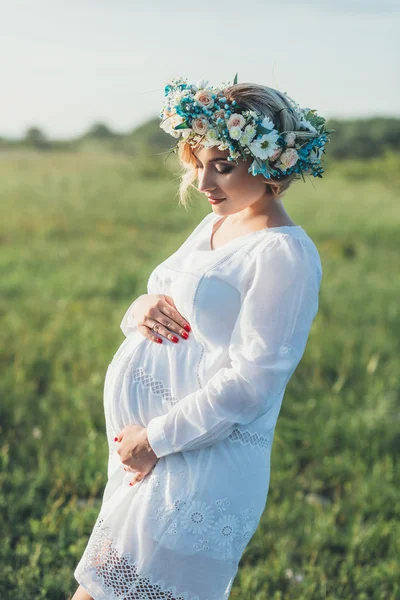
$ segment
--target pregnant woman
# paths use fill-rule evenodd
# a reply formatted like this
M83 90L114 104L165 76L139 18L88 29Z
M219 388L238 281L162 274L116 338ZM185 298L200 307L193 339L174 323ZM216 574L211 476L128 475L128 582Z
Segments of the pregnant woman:
M237 75L233 83L216 88L203 81L194 85L175 78L166 87L161 127L177 139L176 147L184 170L180 191L183 206L188 188L196 181L213 208L178 249L155 268L148 279L147 293L137 298L125 313L120 327L126 337L108 366L104 387L104 404L109 452L108 477L98 518L74 575L79 584L72 600L227 600L244 550L255 532L266 505L270 475L270 460L274 431L286 387L304 352L312 323L317 313L322 267L316 246L302 227L294 223L284 209L281 197L291 184L305 175L322 176L321 154L332 130L324 128L325 120L313 110L301 108L284 93L265 86L247 83L237 84Z

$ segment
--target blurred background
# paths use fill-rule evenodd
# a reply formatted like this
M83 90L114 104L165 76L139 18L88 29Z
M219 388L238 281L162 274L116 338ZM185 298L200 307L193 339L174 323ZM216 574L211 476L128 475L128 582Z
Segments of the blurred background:
M128 305L145 290L150 270L177 249L210 208L205 196L194 191L188 211L178 205L179 164L169 150L175 141L160 129L158 115L163 103L166 80L181 76L193 81L206 78L214 85L233 80L260 83L287 92L300 106L314 108L336 130L325 150L323 179L308 177L292 186L283 200L289 215L311 235L320 253L323 269L319 308L302 361L288 386L275 435L269 497L261 524L244 553L231 595L232 600L356 600L400 598L398 562L400 537L398 481L399 419L399 280L394 274L399 255L400 133L399 39L400 7L399 2L364 0L218 2L70 0L1 2L0 41L0 218L1 268L0 485L0 597L5 600L69 599L78 585L72 576L97 516L106 480L107 451L102 399L104 377L109 362L124 338L119 326Z

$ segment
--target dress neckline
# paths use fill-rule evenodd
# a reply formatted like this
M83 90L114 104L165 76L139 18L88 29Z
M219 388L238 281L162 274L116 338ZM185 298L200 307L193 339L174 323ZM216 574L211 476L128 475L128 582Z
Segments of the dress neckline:
M225 217L220 215L215 215L214 213L210 213L212 217L210 221L211 226L207 230L207 243L208 247L206 251L213 252L217 252L230 245L241 240L247 239L247 238L256 234L264 233L275 231L282 231L291 230L300 231L300 230L304 231L300 225L291 225L272 227L263 228L237 237L214 249L211 246L211 239L213 235L214 224Z

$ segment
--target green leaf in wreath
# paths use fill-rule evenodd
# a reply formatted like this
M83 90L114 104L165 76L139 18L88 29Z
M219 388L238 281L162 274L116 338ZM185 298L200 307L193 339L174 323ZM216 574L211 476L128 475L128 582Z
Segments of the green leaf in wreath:
M172 128L175 130L184 129L186 129L190 127L188 122L186 121L185 121L180 124Z
M257 130L257 134L266 134L271 133L272 129L270 129L266 128L261 125L258 125Z

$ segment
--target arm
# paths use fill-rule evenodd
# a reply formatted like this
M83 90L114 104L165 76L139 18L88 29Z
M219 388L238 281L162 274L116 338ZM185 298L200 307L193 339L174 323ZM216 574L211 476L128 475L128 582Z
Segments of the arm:
M237 424L245 425L274 409L281 398L286 386L303 355L312 322L318 310L318 294L320 281L315 264L308 262L309 257L301 241L273 238L272 244L268 242L254 258L252 264L252 281L246 293L231 337L229 349L230 365L222 368L200 389L182 399L165 414L151 419L147 427L148 441L158 457L177 452L202 448L227 437Z

